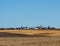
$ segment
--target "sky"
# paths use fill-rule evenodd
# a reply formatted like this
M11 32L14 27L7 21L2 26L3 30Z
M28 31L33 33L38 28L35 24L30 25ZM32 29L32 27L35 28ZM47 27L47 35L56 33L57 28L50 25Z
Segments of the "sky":
M60 26L60 0L0 0L0 27L15 27L26 26L30 27L35 26L40 26L41 25L45 27L48 26L59 28Z

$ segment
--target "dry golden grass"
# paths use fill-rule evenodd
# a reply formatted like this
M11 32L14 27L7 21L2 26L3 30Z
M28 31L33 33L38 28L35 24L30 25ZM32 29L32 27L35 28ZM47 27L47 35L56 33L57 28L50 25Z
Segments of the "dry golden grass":
M21 34L34 35L40 35L41 34L49 36L60 36L60 30L0 30L0 32L6 32L16 34Z
M60 46L60 37L0 37L0 46Z
M6 31L8 34L7 35L9 35L9 32L10 34L27 34L28 35L42 36L42 37L13 37L11 36L11 37L0 37L0 46L60 46L60 31L59 30L0 30L0 36L5 34L4 33L6 34ZM44 36L46 35L46 36L52 36L52 37L43 37ZM56 36L59 36L59 37L56 37ZM1 34L2 32L3 34ZM54 35L55 37L53 37ZM3 33L3 32L5 32ZM6 36L6 35L5 35Z

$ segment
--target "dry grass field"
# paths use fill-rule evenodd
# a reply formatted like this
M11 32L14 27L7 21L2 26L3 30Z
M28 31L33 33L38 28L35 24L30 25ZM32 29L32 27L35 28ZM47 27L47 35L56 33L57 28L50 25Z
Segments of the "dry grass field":
M60 46L60 30L0 30L0 46Z
M0 46L60 46L60 37L0 37Z
M15 34L24 34L29 35L42 36L60 36L60 30L0 30L0 33L3 32Z

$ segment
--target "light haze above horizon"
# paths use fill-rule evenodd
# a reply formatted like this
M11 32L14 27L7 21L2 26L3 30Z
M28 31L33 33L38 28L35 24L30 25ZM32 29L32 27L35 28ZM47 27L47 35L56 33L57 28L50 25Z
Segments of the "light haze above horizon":
M36 26L40 26L41 25L45 27L49 26L53 27L60 28L60 0L0 0L0 27L15 27L26 26L30 27L33 26L31 27Z

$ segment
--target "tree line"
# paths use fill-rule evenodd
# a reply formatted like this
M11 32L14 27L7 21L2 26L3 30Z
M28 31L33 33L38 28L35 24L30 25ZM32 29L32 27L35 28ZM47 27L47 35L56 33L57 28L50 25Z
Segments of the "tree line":
M41 26L31 27L26 27L20 26L22 27L10 28L0 28L0 30L45 30L50 29L48 30L55 29L57 28L53 27L49 27L51 26L45 27Z

